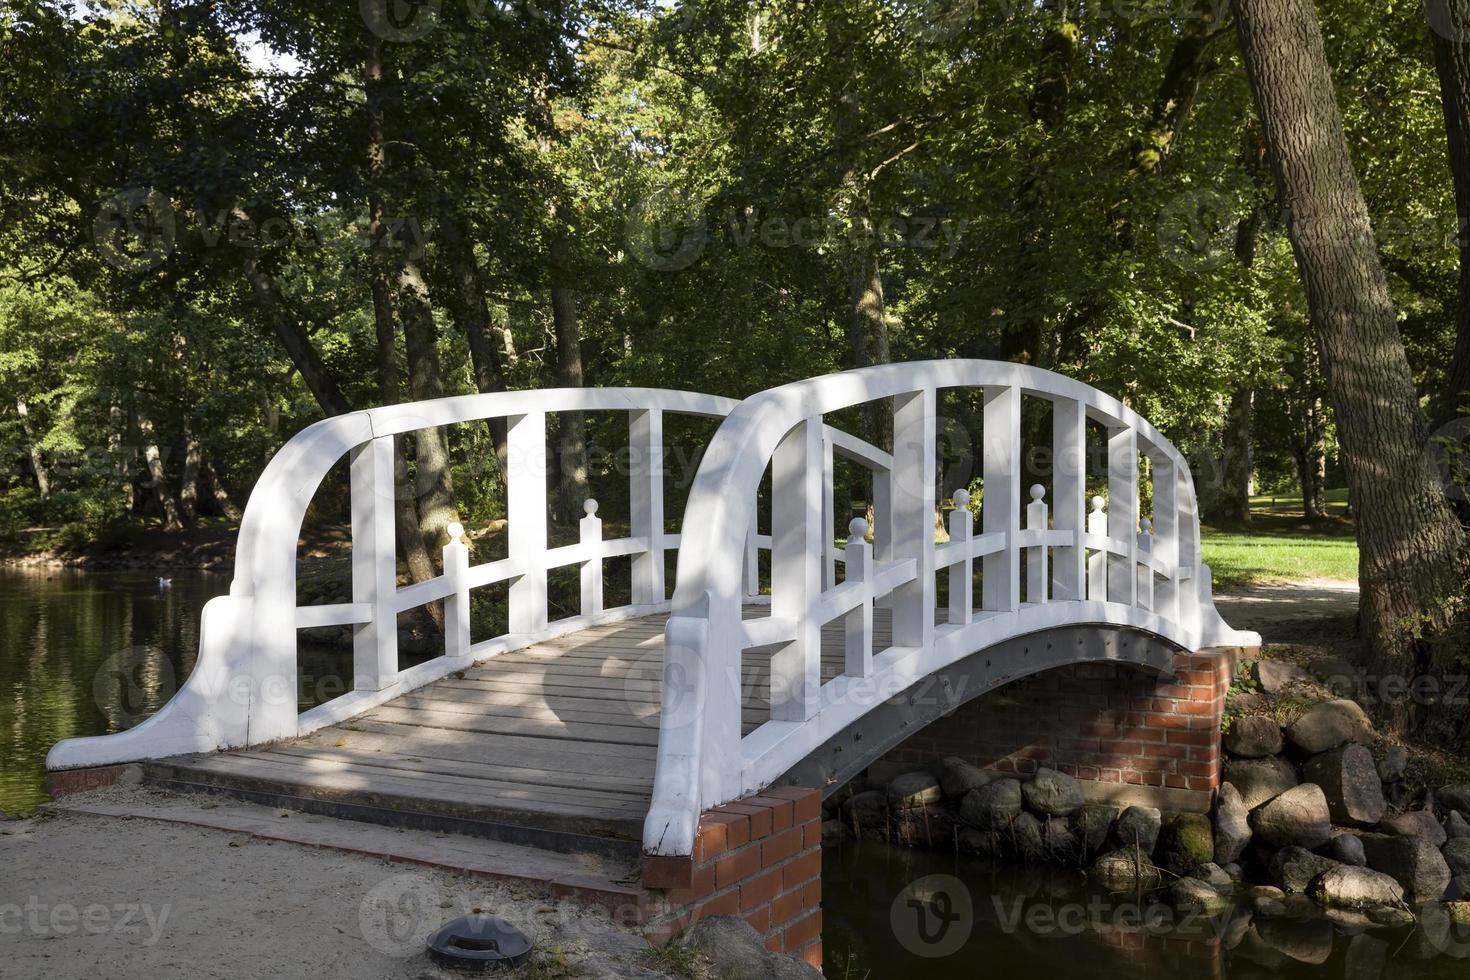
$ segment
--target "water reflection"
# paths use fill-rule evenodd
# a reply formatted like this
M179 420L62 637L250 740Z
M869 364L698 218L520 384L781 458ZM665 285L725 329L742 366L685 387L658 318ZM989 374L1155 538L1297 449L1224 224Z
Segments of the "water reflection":
M67 737L110 733L130 728L165 704L192 668L198 650L200 613L207 599L228 592L229 576L202 572L173 572L168 587L162 589L155 574L86 572L72 569L0 569L0 810L22 812L45 800L44 758L52 744ZM350 649L302 644L299 701L307 708L351 688Z
M1005 978L1056 977L1119 980L1132 977L1303 980L1463 980L1470 968L1470 930L1428 916L1420 927L1399 930L1365 929L1319 917L1260 919L1241 906L1212 915L1155 904L1147 895L1111 893L1091 887L1079 873L1046 869L1001 869L977 860L865 841L825 850L823 875L824 953L827 977Z

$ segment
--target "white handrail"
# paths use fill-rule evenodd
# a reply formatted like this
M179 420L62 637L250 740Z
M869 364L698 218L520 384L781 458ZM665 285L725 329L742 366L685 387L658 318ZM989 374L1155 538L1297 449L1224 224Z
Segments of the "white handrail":
M645 826L644 851L664 855L690 854L701 811L764 787L884 699L931 673L1011 636L1072 624L1119 626L1153 633L1184 649L1260 643L1256 634L1235 632L1213 611L1207 568L1199 562L1199 526L1193 486L1186 460L1154 427L1123 403L1076 380L1030 366L975 360L945 360L884 365L796 382L750 397L728 415L706 451L686 504L671 616L665 634L664 700L653 801ZM823 509L831 478L816 435L831 412L891 398L895 448L875 469L875 546L849 544L848 562L861 569L862 586L836 585L822 574L820 540L831 535L831 518ZM984 394L983 525L973 537L967 516L943 548L934 544L937 392L951 388L977 389ZM741 660L744 641L754 632L739 629L741 601L750 589L740 561L756 526L757 491L769 466L772 476L772 616L786 624L786 641L771 658L771 720L741 736ZM1054 468L1049 530L1047 504L1021 505L1021 396L1045 398L1052 404ZM1086 420L1107 429L1109 507L1097 528L1084 522ZM977 558L985 570L980 611L952 606L947 624L936 625L935 572L950 567L956 582L968 582ZM874 556L878 566L902 560L909 571L889 584L894 645L884 652L871 650ZM841 615L847 631L846 669L835 680L820 683L820 632L826 618ZM1138 455L1153 464L1154 516L1151 548L1138 548ZM1029 574L1027 602L1020 601L1022 549L1044 552L1051 547L1049 574Z

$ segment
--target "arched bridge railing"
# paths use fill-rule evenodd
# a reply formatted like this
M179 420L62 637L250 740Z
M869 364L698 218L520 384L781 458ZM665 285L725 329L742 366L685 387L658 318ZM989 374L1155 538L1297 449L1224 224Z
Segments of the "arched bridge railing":
M664 553L680 548L681 535L665 531L664 418L674 414L723 419L738 403L731 398L643 387L532 390L464 396L366 410L320 421L297 433L270 461L252 491L240 528L230 593L208 602L202 615L200 653L186 682L165 706L137 727L112 735L64 740L53 747L46 764L54 771L268 743L332 725L493 655L595 625L668 610ZM395 524L395 437L434 427L493 419L505 420L507 435L507 557L474 565L456 527L443 551L442 573L426 581L398 587ZM627 413L630 535L605 539L591 500L576 543L554 548L548 544L547 415L571 411ZM351 601L343 603L297 605L298 540L308 507L330 469L345 457L349 460L351 507ZM298 631L323 625L353 628L353 690L303 713L298 710ZM399 670L397 615L439 600L445 602L443 655ZM500 582L508 583L508 633L474 642L470 638L470 591ZM547 572L570 565L581 568L580 614L548 622ZM604 559L632 556L631 603L604 607L601 575ZM843 432L825 434L836 452L869 464L883 455ZM770 546L764 538L750 541L752 549Z
M644 851L653 854L689 854L702 810L765 787L878 704L964 657L1016 635L1078 624L1119 625L1159 636L1184 649L1260 643L1258 637L1229 628L1213 609L1208 568L1200 562L1197 502L1186 460L1153 426L1117 400L1072 379L1033 367L988 361L949 360L886 365L811 379L753 395L730 413L707 449L687 502L670 620L666 629L661 733L652 806L645 825ZM872 545L863 519L852 521L839 585L831 561L833 477L824 442L824 416L879 400L892 404L893 451L863 461L872 472ZM945 544L936 542L938 400L945 389L971 389L983 402L982 503L978 529L963 491L955 495ZM1039 485L1022 494L1022 401L1027 395L1051 403L1051 499ZM770 469L770 614L748 619L743 608L753 590L747 554L756 538L758 490ZM770 647L770 718L742 736L743 652L754 647ZM1099 423L1106 446L1106 498L1087 499L1087 422ZM837 677L822 681L822 629L840 623L844 661ZM891 616L891 646L875 650L874 611L880 604ZM1140 458L1147 459L1152 491L1152 519L1140 514ZM936 576L945 575L949 601L939 609ZM975 566L981 569L980 595L971 592Z

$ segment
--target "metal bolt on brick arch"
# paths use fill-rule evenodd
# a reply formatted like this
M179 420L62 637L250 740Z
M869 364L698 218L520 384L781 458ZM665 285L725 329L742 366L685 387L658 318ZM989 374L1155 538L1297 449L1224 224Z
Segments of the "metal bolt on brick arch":
M686 505L672 610L665 632L665 691L678 679L682 696L664 703L652 805L644 829L644 850L653 855L689 855L703 810L769 786L898 693L978 652L1026 634L1087 625L1140 631L1184 649L1259 645L1259 636L1230 629L1214 609L1208 568L1200 560L1197 500L1185 459L1155 428L1121 402L1070 378L1029 366L974 360L946 360L886 365L810 379L754 395L731 412L707 448ZM836 559L825 529L831 528L832 471L823 437L823 416L879 399L892 399L894 451L865 462L875 473L873 545L865 542L866 522L853 522L842 558L847 574L840 585L826 564ZM952 387L982 391L984 500L977 534L964 490L956 494L945 544L936 543L933 529L938 393ZM718 556L742 553L756 529L756 492L768 466L771 473L771 615L742 618L748 583L738 567ZM1023 508L1021 490L1021 397L1048 399L1053 413L1053 500L1037 485ZM772 644L770 719L741 736L741 660L744 649ZM1100 422L1107 431L1108 496L1085 499L1086 421ZM821 630L840 621L844 635L842 672L824 683L821 672ZM1138 455L1152 463L1153 520L1139 520ZM892 611L892 646L874 650L872 610L879 601ZM949 608L937 615L935 575L949 575ZM970 591L975 562L984 569L978 608ZM1084 643L1079 662L1098 646Z

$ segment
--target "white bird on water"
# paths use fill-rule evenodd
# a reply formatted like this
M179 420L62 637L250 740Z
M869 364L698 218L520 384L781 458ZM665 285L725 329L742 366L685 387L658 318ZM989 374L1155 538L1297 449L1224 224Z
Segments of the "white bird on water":
M158 576L158 590L161 592L169 588L171 584L171 577Z

